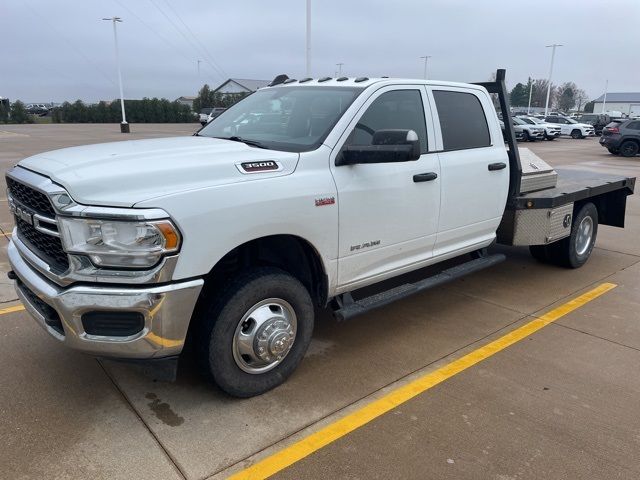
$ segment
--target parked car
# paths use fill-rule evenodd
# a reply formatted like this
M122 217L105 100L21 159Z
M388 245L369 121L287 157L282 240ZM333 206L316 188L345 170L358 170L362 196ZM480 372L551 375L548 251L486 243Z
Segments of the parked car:
M608 114L598 114L588 113L582 115L575 120L581 123L593 125L596 136L597 135L601 135L604 128L607 125L611 122L613 118Z
M545 135L545 130L544 128L531 123L526 122L518 117L514 117L512 120L514 126L520 127L523 131L523 141L534 141L543 139Z
M26 112L29 114L44 116L49 112L49 108L45 105L43 104L28 104L25 108Z
M544 129L544 138L548 140L554 140L561 135L561 130L560 126L556 124L548 123L535 117L525 116L519 118L523 121L532 125L535 125Z
M519 125L514 125L514 129L515 137L516 141L523 141L524 139L524 129ZM499 120L499 124L502 132L503 138L506 144L505 128L503 120Z
M201 109L199 115L199 121L201 124L203 126L207 124L209 115L213 109L214 108L207 107Z
M603 147L607 148L610 153L627 157L634 157L640 152L640 120L632 119L630 120L620 120L611 122L604 128L599 142Z
M214 107L211 111L208 116L207 122L211 121L212 120L218 116L227 109L222 107Z
M588 124L576 122L576 121L568 117L551 115L546 117L545 122L560 125L562 135L568 135L575 139L581 139L590 136L595 136L595 131L593 126Z
M568 268L584 266L595 247L598 223L624 227L626 196L632 194L636 178L571 169L556 171L528 150L524 162L511 138L505 149L490 91L506 105L505 70L498 70L495 82L472 84L386 78L310 79L271 84L238 102L194 135L87 145L43 153L22 160L6 173L8 204L16 225L7 248L11 279L27 311L59 344L98 356L132 360L159 368L167 378L176 374L178 359L189 337L203 373L224 391L238 397L256 396L283 383L301 362L311 342L317 308L331 310L337 319L344 320L501 262L506 255L487 250L496 240L503 244L529 246L534 258ZM420 280L398 276L439 263L441 272ZM248 117L264 118L265 111L279 120L242 123ZM364 342L372 336L362 321ZM458 261L452 268L441 263L456 257ZM380 282L396 277L394 286ZM531 269L517 269L524 276Z

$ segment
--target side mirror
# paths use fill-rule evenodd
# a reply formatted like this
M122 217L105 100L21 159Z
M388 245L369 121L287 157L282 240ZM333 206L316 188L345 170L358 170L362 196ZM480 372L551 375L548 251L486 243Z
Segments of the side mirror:
M414 161L419 159L421 154L419 139L415 131L411 130L395 129L387 129L374 132L371 145L348 145L343 147L336 160L336 166L360 164L387 163Z

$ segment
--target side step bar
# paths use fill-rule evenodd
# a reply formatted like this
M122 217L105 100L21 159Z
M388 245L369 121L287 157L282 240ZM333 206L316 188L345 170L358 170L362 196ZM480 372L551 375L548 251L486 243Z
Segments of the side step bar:
M497 264L505 260L505 254L495 254L478 258L445 270L437 274L414 283L407 283L383 292L355 301L348 292L336 298L338 306L333 312L335 317L340 321L346 320L353 317L387 305L395 301L446 283L469 274Z

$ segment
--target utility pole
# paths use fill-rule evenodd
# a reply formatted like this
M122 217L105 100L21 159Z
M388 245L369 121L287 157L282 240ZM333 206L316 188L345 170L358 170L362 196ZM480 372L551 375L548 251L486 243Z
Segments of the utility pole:
M424 68L423 77L426 81L427 77L427 65L428 59L432 57L433 56L427 55L419 57L422 59L424 59Z
M545 118L548 114L548 109L550 97L551 82L553 70L554 60L556 47L560 47L564 45L560 44L553 44L551 45L547 45L546 48L552 47L552 52L548 82L547 92L545 106Z
M119 85L122 119L120 126L121 128L121 133L129 133L130 129L129 125L126 120L124 101L123 89L118 45L116 23L122 22L122 18L114 16L110 18L104 18L101 20L111 21L113 25L114 39L117 70Z
M608 86L608 78L605 83L605 89L603 101L602 112L600 113L606 113L606 101Z
M201 77L200 72L200 65L202 61L203 60L198 59L197 62L198 79L202 78Z
M342 66L345 64L343 63L337 63L336 65L338 68L337 75L338 77L342 75Z
M306 3L306 77L311 77L311 63L310 59L311 43L311 0L307 0Z
M528 115L530 114L531 102L532 96L533 80L529 77L530 90L529 95L528 105L527 114Z

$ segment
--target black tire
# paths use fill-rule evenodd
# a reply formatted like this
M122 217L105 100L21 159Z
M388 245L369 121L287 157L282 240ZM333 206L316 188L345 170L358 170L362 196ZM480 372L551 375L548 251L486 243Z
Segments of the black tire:
M554 136L549 136L545 135L545 137L548 141L552 141L556 139L556 137Z
M239 274L229 282L222 293L212 300L202 299L206 303L198 309L196 343L197 360L204 374L224 391L230 395L243 398L250 397L264 393L283 383L299 365L311 341L314 323L314 308L312 300L306 288L296 278L277 268L264 267ZM282 299L293 309L297 322L295 338L290 349L284 358L271 369L262 373L248 373L241 368L234 355L234 340L244 316L265 299Z
M584 138L584 137L579 129L574 129L571 133L571 138L576 139L580 139Z
M626 140L620 145L619 154L624 157L633 157L637 155L640 148L639 144L632 140Z
M537 260L542 263L547 263L549 260L549 256L548 251L546 245L529 245L530 255Z
M523 133L523 140L524 142L528 142L532 140L531 139L529 132L526 130L524 130Z
M576 211L574 208L574 216L572 224L571 233L568 237L548 245L547 250L549 255L549 259L556 265L568 268L578 268L585 264L589 258L593 250L597 236L598 224L598 213L597 209L593 203L586 203ZM580 231L583 221L588 222L587 217L590 218L591 225L591 229L587 244L583 251L578 251L581 244L584 248L584 243L580 244L580 238L584 238Z
M614 155L618 155L619 153L619 151L617 149L613 148L607 148L608 152Z

